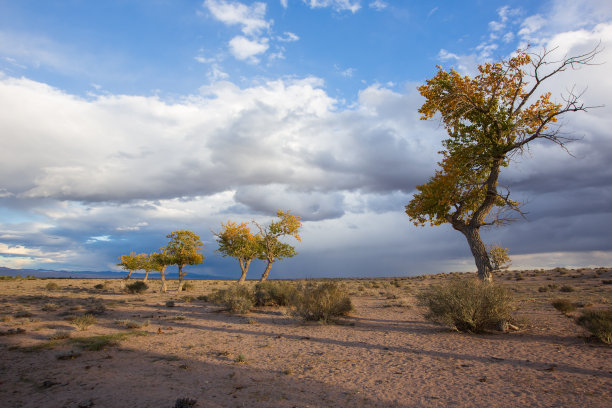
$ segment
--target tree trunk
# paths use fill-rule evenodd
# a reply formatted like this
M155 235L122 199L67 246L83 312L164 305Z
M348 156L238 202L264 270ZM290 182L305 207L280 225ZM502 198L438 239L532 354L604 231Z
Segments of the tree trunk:
M183 283L183 278L185 274L182 271L183 265L178 265L178 271L179 281L178 288L178 292L180 292L182 291Z
M162 282L161 291L164 293L166 293L167 289L165 278L165 271L160 271L161 281Z
M478 278L483 281L490 282L492 281L492 268L486 248L481 239L478 228L465 227L461 232L463 233L467 240L474 258L478 271Z
M241 276L238 282L239 284L243 284L245 282L247 273L251 262L251 260L244 260L239 259L240 266L242 271Z
M145 276L143 280L143 282L147 282L148 278L149 272L148 270L145 270Z
M273 263L273 261L268 261L266 268L260 280L260 282L265 282L268 277L270 271Z
M130 270L129 269L128 274L125 279L125 280L129 280L129 279L131 275L134 271L135 270Z

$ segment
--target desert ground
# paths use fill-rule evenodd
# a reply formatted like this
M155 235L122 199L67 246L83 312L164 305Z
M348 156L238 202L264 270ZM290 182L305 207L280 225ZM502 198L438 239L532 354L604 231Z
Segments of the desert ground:
M184 406L209 407L612 407L612 347L593 339L574 319L585 309L612 306L612 268L570 270L561 268L551 270L507 271L495 275L495 281L508 287L517 299L516 319L518 330L480 334L459 333L426 320L414 295L428 286L463 274L442 274L416 277L337 280L349 290L355 311L333 324L302 321L285 308L263 307L243 315L231 314L206 301L206 295L236 283L228 281L191 280L190 291L159 293L160 281L149 281L150 289L144 294L127 294L122 280L82 279L0 280L0 406L11 407L175 407L179 398L186 398ZM550 305L555 299L569 299L579 307L565 315ZM81 331L74 325L73 318L93 313L96 321ZM177 287L176 281L170 281L170 289Z

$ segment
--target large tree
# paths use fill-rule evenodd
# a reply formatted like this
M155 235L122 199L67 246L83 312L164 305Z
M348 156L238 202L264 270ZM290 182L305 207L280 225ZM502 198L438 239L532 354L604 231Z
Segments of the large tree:
M439 168L426 184L417 186L418 191L406 207L406 212L416 225L437 225L448 223L465 236L474 257L480 279L488 281L492 279L492 266L479 232L481 227L505 224L511 220L507 210L521 212L521 203L511 200L509 190L498 185L500 171L523 153L530 143L539 140L547 140L564 147L570 139L562 136L556 123L561 116L569 112L586 111L587 107L580 100L580 95L570 90L560 103L551 101L551 93L542 91L544 82L564 71L591 64L599 51L598 47L584 54L551 61L551 51L543 50L539 55L518 50L512 58L495 63L487 63L478 67L478 74L473 78L462 76L453 70L449 72L438 66L438 73L417 89L426 100L419 110L423 119L429 119L438 113L449 137L443 141L442 159L439 163Z
M162 283L161 290L165 294L167 290L167 287L165 277L165 271L168 266L173 264L173 260L168 254L166 248L160 248L159 252L150 254L150 260L152 269L157 271L160 273L161 283Z
M205 258L200 252L203 246L203 244L199 236L192 232L187 230L177 230L168 235L169 242L165 248L165 253L169 256L172 265L177 265L178 269L179 282L178 291L182 291L183 279L186 273L182 268L186 265L194 265L201 264Z
M301 242L299 231L302 226L301 217L290 214L290 211L277 210L278 221L273 222L266 226L262 226L254 221L259 230L258 237L260 244L260 252L258 256L259 259L268 262L260 280L262 283L268 278L272 265L276 260L280 260L292 257L296 255L295 248L289 244L280 241L280 238L286 236L293 236L296 240Z
M218 247L217 251L224 257L230 256L236 258L239 262L241 270L241 275L238 281L240 284L244 283L250 264L260 254L260 243L256 236L251 233L247 222L238 223L228 220L227 223L222 223L222 228L220 232L213 232L217 239Z
M129 255L122 255L118 258L120 262L117 265L122 267L124 270L128 271L128 275L125 277L125 281L129 279L134 271L142 269L143 261L147 254L136 254L131 251Z

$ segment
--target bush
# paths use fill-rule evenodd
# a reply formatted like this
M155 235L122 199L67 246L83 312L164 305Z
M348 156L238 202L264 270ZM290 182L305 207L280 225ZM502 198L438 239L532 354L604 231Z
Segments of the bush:
M308 285L297 288L296 292L292 299L292 305L295 309L294 313L305 320L320 321L326 323L330 322L335 318L346 315L354 309L349 296L346 290L340 287L335 283L325 283L318 286Z
M191 291L195 290L195 285L192 283L188 281L185 281L182 288L182 291Z
M567 285L563 285L559 290L562 292L574 292L575 290L575 288L571 286Z
M242 285L236 285L227 289L218 291L209 296L209 301L212 303L223 306L232 313L240 313L240 314L249 312L255 306L255 296L253 291L250 287Z
M166 304L165 302L166 307L175 307L175 302L172 300L168 300L167 302L166 300Z
M470 332L481 332L487 329L492 329L500 327L511 319L511 313L513 309L513 302L510 293L503 287L473 279L464 280L454 279L439 285L433 285L417 296L420 304L428 308L428 312L425 317L430 320L446 325L459 331Z
M552 302L553 307L559 311L560 311L565 314L569 313L577 309L577 305L566 299L557 299Z
M148 289L148 285L145 282L141 281L136 281L134 282L126 285L126 289L129 293L134 294L139 294L143 293Z
M47 282L46 288L48 291L52 291L57 290L59 289L59 285L55 282L49 282L48 284Z
M608 309L606 310L585 310L577 320L577 322L588 330L601 341L607 344L612 344L612 309Z
M289 306L294 295L295 295L296 289L293 284L286 282L273 282L265 281L267 282L258 283L255 287L255 304L258 306Z
M96 319L93 315L89 314L84 314L86 315L76 317L72 319L72 324L76 326L78 330L83 331L87 330L91 325L95 324L97 320Z

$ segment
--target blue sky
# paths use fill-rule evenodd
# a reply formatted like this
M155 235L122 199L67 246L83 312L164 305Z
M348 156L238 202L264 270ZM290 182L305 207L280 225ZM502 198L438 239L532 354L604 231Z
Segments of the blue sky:
M549 86L557 101L572 84L585 90L584 101L604 107L564 118L563 131L581 138L570 147L573 158L557 147L539 143L502 175L516 198L527 202L528 219L485 233L485 240L508 247L516 267L545 267L559 265L611 265L612 179L608 165L612 159L609 62L612 58L612 6L605 1L437 1L295 0L260 2L215 0L197 1L157 1L0 1L0 134L4 147L0 152L0 266L81 270L112 270L118 256L131 251L150 253L166 243L165 235L179 227L193 230L204 238L206 262L192 270L229 278L239 276L238 262L218 257L211 232L225 220L270 222L277 208L288 209L304 217L303 242L297 245L299 256L273 266L272 277L363 276L392 276L475 269L464 238L447 226L416 229L402 210L416 187L433 174L444 133L436 121L420 122L417 111L422 101L415 88L435 74L438 63L470 75L480 63L507 57L516 49L530 44L534 50L557 47L558 56L585 51L602 42L601 65L558 76ZM249 277L256 278L264 266L256 263Z

